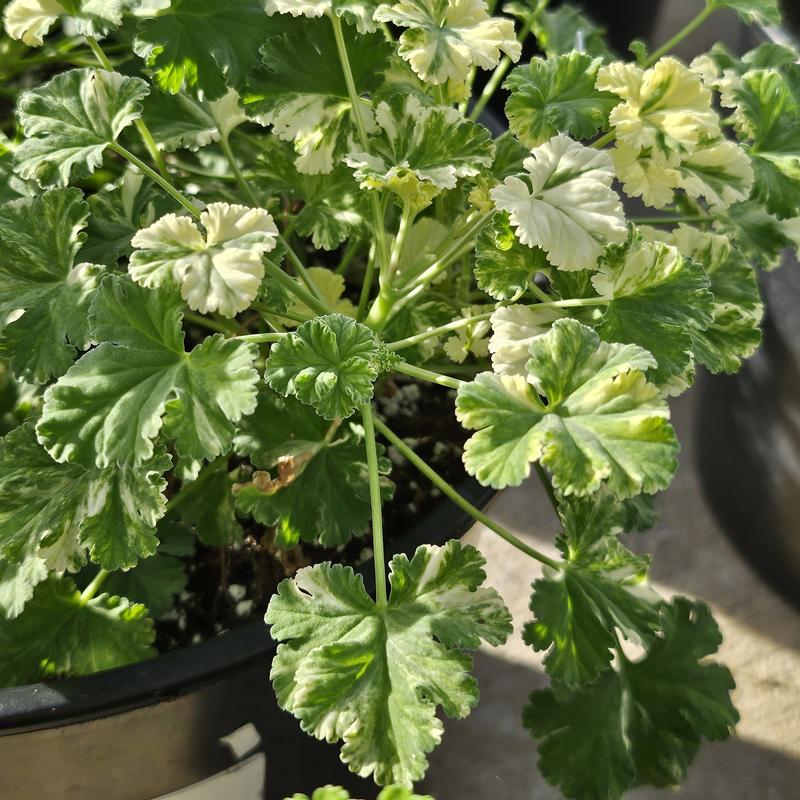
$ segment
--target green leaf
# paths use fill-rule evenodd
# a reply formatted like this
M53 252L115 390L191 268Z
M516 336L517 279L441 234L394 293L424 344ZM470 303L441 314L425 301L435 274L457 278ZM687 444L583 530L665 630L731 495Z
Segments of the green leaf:
M78 464L56 464L36 440L32 423L27 423L11 432L0 444L0 556L12 563L21 562L34 553L46 558L51 568L61 570L78 567L84 560L83 549L87 548L93 561L110 570L132 567L139 560L155 553L158 542L155 531L156 522L165 512L166 500L162 493L167 484L160 476L170 468L170 459L162 449L136 469L114 467L85 469Z
M745 23L755 23L761 25L780 25L782 21L781 12L777 0L706 0L706 6L713 8L729 8L735 11Z
M605 31L597 26L589 17L571 5L562 5L552 11L545 9L537 18L534 33L538 44L548 58L550 58L576 50L583 52L593 57L601 57L605 60L611 60L613 55L605 42Z
M395 555L390 564L391 597L386 607L377 606L364 590L362 578L347 567L327 563L300 570L294 580L284 580L270 603L266 616L273 638L281 642L270 674L280 705L298 718L303 729L317 738L344 742L340 758L362 777L373 775L378 784L396 783L409 787L423 776L428 765L425 756L441 739L443 726L435 713L439 704L449 717L465 717L478 700L477 684L469 674L473 660L462 650L476 648L482 640L494 645L504 642L511 631L511 617L495 590L480 587L485 578L483 558L475 548L452 541L443 547L421 545L410 562L405 555Z
M184 350L179 298L167 292L145 290L126 278L105 279L91 307L92 336L102 344L82 357L45 395L44 411L37 425L38 436L55 460L104 467L113 464L136 466L150 459L165 411L178 452L184 457L212 459L229 448L236 422L255 409L258 374L254 367L258 348L216 335L206 339L188 355Z
M614 176L612 163L608 153L584 146L566 136L558 135L533 150L524 163L526 174L522 177L508 177L490 192L497 208L508 212L511 224L522 244L542 248L551 264L564 270L575 270L595 267L605 242L624 242L627 233L622 206L618 196L611 187Z
M244 420L237 433L233 448L237 453L248 456L254 465L263 470L278 468L274 480L268 472L256 472L251 482L238 484L234 489L237 508L263 524L276 527L276 543L283 548L295 547L300 541L319 543L326 547L337 547L366 531L370 518L370 500L365 445L360 427L325 422L310 408L291 398L285 399L266 391L261 397L256 412ZM391 497L394 486L384 478L381 482L384 499ZM387 475L391 467L386 459L379 458L379 471Z
M42 383L61 375L71 366L78 350L88 347L90 339L87 321L88 310L103 268L88 264L74 265L89 211L79 189L52 189L39 197L21 198L0 207L0 320L15 309L25 309L25 314L4 328L0 344L0 355L8 357L17 376L26 381Z
M534 582L530 605L535 617L524 629L523 639L536 650L549 650L543 662L549 675L567 685L580 685L594 681L610 665L616 643L615 629L639 644L648 644L658 626L658 596L646 583L650 557L633 555L619 543L616 537L625 522L625 508L611 493L601 492L585 498L561 498L558 507L565 533L556 542L566 562L560 570L546 569L544 577Z
M37 586L23 613L14 620L0 621L0 649L4 653L0 668L0 686L9 687L65 675L82 676L155 657L153 625L143 606L129 603L126 599L103 594L85 602L71 579L51 577Z
M44 185L67 185L71 179L87 178L102 164L104 150L117 140L120 133L141 116L142 100L150 92L147 83L141 79L93 68L84 68L61 73L42 86L23 94L18 103L18 116L26 138L15 151L16 168L23 178L37 180Z
M416 209L424 209L442 190L455 188L458 179L477 175L482 169L492 166L494 151L490 132L481 125L468 120L455 109L441 106L423 106L413 94L395 94L378 104L375 114L380 131L369 138L369 153L354 149L346 156L346 163L355 170L355 176L363 189L390 189L405 203Z
M236 518L233 491L234 482L227 468L227 458L222 463L211 465L202 470L196 480L184 483L180 490L181 501L178 515L186 523L192 525L201 541L210 546L225 547L243 540L244 532ZM245 418L242 423L246 422L250 418Z
M239 87L258 59L258 48L274 27L265 13L262 0L216 0L213 4L203 0L172 0L169 7L157 15L141 20L133 47L135 51L155 73L155 80L159 87L174 95L184 87L201 90L208 99L216 99L225 94L228 87Z
M680 597L661 608L661 633L642 660L634 662L625 659L623 669L605 672L596 683L572 690L562 685L532 693L522 722L539 741L539 767L548 782L558 786L567 797L583 800L619 800L628 788L645 783L664 788L682 783L703 737L713 740L726 740L739 717L728 696L735 685L728 670L719 664L699 661L717 650L722 638L707 606Z
M644 492L652 493L667 486L676 468L677 441L668 420L669 412L655 385L648 383L643 372L655 365L652 355L638 346L603 343L593 330L571 319L555 320L549 332L532 340L526 376L484 373L459 388L456 403L456 416L466 429L478 431L465 443L464 462L468 471L483 484L497 488L518 485L529 475L531 462L539 461L552 472L554 487L565 494L586 495L604 486L621 498Z
M32 598L35 587L47 578L48 570L45 561L37 555L30 555L17 565L4 560L0 562L0 620L17 618L22 612L27 602Z
M796 131L800 125L800 67L792 66L788 77L779 69L752 70L743 76L740 88L733 93L737 103L737 115L741 115L740 129L752 142L746 145L755 175L753 197L763 203L768 211L782 218L795 216L800 202L800 144L797 139Z
M67 18L79 35L97 37L117 28L121 24L124 0L11 0L4 10L3 19L6 32L11 38L21 40L26 44L33 47L41 46L52 26L61 18Z
M676 248L663 244L644 241L638 233L632 233L627 244L608 247L600 260L598 271L591 280L599 295L609 302L596 330L604 341L638 344L651 352L658 363L650 374L656 383L662 383L684 371L691 364L692 332L705 330L713 320L713 297L709 291L709 278L699 264L682 256Z
M547 271L550 266L542 249L537 247L531 248L521 244L516 237L510 224L508 214L502 212L494 215L490 224L483 228L477 240L474 272L479 288L498 300L513 300L523 294L536 273Z
M142 560L133 568L124 572L113 572L102 586L110 594L123 596L144 606L151 617L158 618L173 608L175 596L185 589L188 583L185 563L179 558L159 552L153 556Z
M199 99L183 92L173 95L161 92L153 92L144 103L143 116L155 140L161 148L170 151L186 148L194 151L229 137L231 132L247 119L239 104L239 94L234 90L230 90L218 100Z
M784 248L791 247L793 243L786 233L781 221L767 211L759 201L749 200L731 206L714 220L714 229L718 232L730 237L735 243L737 249L753 263L765 269L771 269L779 264Z
M742 360L753 354L760 344L762 336L760 326L764 311L755 270L746 258L732 246L727 237L702 231L682 224L668 237L664 237L684 255L701 265L710 278L709 288L713 296L712 322L702 330L694 326L688 329L692 342L692 351L696 360L713 372L736 372L741 366Z
M513 69L503 86L512 93L504 106L511 130L527 147L534 147L543 143L555 134L566 133L577 139L589 139L608 126L608 113L620 101L614 94L597 90L594 83L602 60L575 51L548 59L535 57L528 64Z
M353 110L342 70L332 26L328 19L294 21L282 35L271 36L261 48L262 65L249 76L244 108L259 124L272 125L274 135L285 141L293 142L297 156L295 167L303 174L329 174L342 159L348 147L348 137L355 134ZM372 94L383 84L383 73L392 50L381 33L358 35L348 26L342 31L357 95ZM374 127L371 110L365 101L359 104L358 112L369 129Z
M190 217L168 214L134 236L131 243L134 249L129 265L130 277L145 288L177 285L190 308L205 314L218 311L223 316L230 318L247 309L256 298L264 275L263 255L276 247L278 231L271 214L263 209L217 202L209 204L200 214L199 222L204 233Z
M139 230L152 224L155 219L175 207L175 202L158 189L155 184L133 168L128 168L116 182L89 196L88 201L91 211L86 229L86 239L81 250L82 257L89 262L115 267L118 259L129 256L132 252L131 240Z
M300 236L311 237L314 249L334 250L348 238L366 233L368 227L366 219L369 213L369 206L353 177L352 171L340 163L327 175L308 175L298 171L292 162L293 152L291 146L271 138L259 156L258 173L259 182L267 192L284 194L304 203L295 220L295 232Z
M373 391L373 384L380 371L378 342L369 328L341 314L332 314L307 321L272 347L266 364L265 377L270 387L286 397L295 396L304 404L313 406L318 414L328 420L349 417L357 407L370 401Z

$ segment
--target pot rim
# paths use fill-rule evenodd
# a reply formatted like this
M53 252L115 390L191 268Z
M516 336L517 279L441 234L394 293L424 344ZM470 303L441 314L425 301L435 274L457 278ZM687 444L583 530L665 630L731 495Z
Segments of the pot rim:
M192 692L261 663L266 667L277 649L277 643L270 638L263 621L255 620L202 642L162 654L153 659L81 677L46 683L42 682L0 690L0 736L37 729L58 727L164 702ZM441 544L466 533L475 521L451 500L443 498L403 536L396 539L388 554L406 553L409 557L420 544ZM478 507L485 507L496 494L496 490L482 486L472 478L466 478L455 487L461 495ZM370 592L374 587L371 558L355 568Z

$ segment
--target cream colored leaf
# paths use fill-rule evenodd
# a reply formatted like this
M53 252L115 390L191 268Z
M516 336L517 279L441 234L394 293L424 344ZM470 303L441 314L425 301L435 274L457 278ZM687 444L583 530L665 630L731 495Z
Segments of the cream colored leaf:
M565 270L594 269L606 243L624 241L627 233L622 205L618 196L610 186L614 177L611 159L607 153L586 147L564 135L558 135L531 151L531 156L524 161L527 181L517 177L509 177L490 192L496 207L509 212L510 221L520 242L531 247L540 246L547 254L551 264Z
M493 313L490 320L493 332L489 344L494 372L503 375L526 375L525 365L530 357L529 346L534 338L546 332L554 321L564 316L564 312L555 307L529 306L519 304L500 308Z

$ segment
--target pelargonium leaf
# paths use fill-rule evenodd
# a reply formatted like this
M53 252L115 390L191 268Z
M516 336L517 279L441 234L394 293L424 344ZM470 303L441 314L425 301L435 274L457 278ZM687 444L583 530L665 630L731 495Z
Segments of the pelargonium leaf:
M168 612L174 606L175 596L186 588L188 584L187 566L180 558L160 552L153 556L142 560L133 568L127 571L113 572L102 586L108 594L124 596L131 601L143 605L151 617L157 618Z
M342 788L329 785L315 790L310 798L304 794L296 794L285 800L351 800L349 792ZM405 787L395 785L384 787L379 793L376 800L434 800L430 795L418 795L411 790Z
M702 139L718 139L720 135L719 118L711 106L711 94L703 85L697 74L673 57L663 57L652 67L646 70L632 64L617 62L602 66L598 72L596 86L598 90L610 92L620 97L620 102L610 113L609 120L617 139L638 151L650 147L656 147L664 151L692 152Z
M92 336L102 344L82 357L45 395L44 407L36 432L52 456L59 462L77 462L88 466L137 465L152 458L154 443L170 400L168 419L180 454L189 458L213 458L229 448L236 422L255 409L258 374L253 365L257 356L257 347L212 335L188 355L184 350L179 297L163 290L153 291L139 287L127 278L106 279L91 306Z
M134 250L129 262L129 272L134 281L147 288L177 285L190 308L205 313L217 312L230 318L249 307L257 296L264 274L262 256L276 247L278 231L271 215L266 210L225 203L212 203L200 214L200 222L206 233L201 233L195 222L188 217L168 214L134 236L131 243Z
M747 72L742 78L740 87L733 93L736 102L740 137L748 140L745 146L751 159L755 177L753 197L763 203L768 211L782 218L796 216L800 197L798 182L800 178L800 150L795 133L800 122L800 67L793 65L781 68L755 69Z
M498 209L509 212L510 221L520 241L530 247L542 247L551 264L562 269L572 270L594 268L606 242L623 242L627 234L621 202L611 186L614 177L611 160L607 153L584 146L566 136L558 135L533 150L530 157L525 160L526 180L516 176L507 178L490 193Z
M552 10L544 8L536 19L537 24L534 31L538 45L549 58L577 50L593 57L601 57L605 60L611 60L612 55L605 40L605 31L596 25L594 21L576 7L569 5L562 5ZM525 15L532 13L531 7L525 3Z
M208 99L216 99L225 94L227 89L239 87L258 59L258 48L274 27L264 10L263 0L216 0L212 3L202 0L173 0L168 8L157 15L140 21L133 49L155 73L155 79L160 88L174 95L184 87L201 90Z
M319 415L329 420L349 417L358 406L370 401L373 391L373 384L380 371L378 342L370 329L350 318L340 314L331 314L307 321L272 347L266 364L265 377L270 387L286 397L294 396L304 404L313 406Z
M570 318L555 321L550 330L532 341L526 376L485 373L459 387L455 414L466 429L477 431L465 445L464 462L469 473L476 476L481 483L498 488L520 484L528 476L531 462L539 461L552 472L554 486L564 494L580 496L594 492L604 485L621 498L665 488L676 468L677 441L668 421L669 412L657 388L646 380L644 372L654 366L654 358L639 346L604 343L592 329Z
M521 244L510 225L508 214L502 212L494 215L489 225L483 228L477 240L474 272L479 288L498 300L509 300L517 298L526 291L528 284L536 273L546 271L550 266L543 251L538 247L530 248Z
M688 330L692 340L692 352L696 360L713 372L735 372L740 368L742 360L753 354L761 341L762 335L760 326L764 311L760 296L756 272L747 259L733 247L727 237L680 224L671 234L660 231L647 232L673 245L687 258L701 265L710 279L709 290L713 296L712 322L703 329L691 325Z
M125 467L85 468L77 464L60 464L54 461L36 440L32 423L26 423L10 433L0 444L0 558L11 563L19 563L34 554L46 558L52 570L75 569L83 563L87 551L93 561L110 570L130 567L156 552L156 522L165 513L166 499L162 493L167 486L161 475L170 468L171 461L162 448L136 469Z
M157 144L168 152L183 148L197 150L221 139L227 139L233 130L248 119L240 106L238 93L231 89L217 100L207 100L194 97L184 91L174 95L162 92L153 92L144 103L143 116Z
M7 619L14 619L20 615L28 601L32 598L35 587L47 578L48 572L46 562L39 556L34 554L26 556L24 560L18 563L12 563L6 560L0 561L0 620Z
M551 677L568 685L578 685L593 682L610 665L616 643L615 630L641 645L651 642L659 623L659 596L646 584L650 557L634 555L620 544L617 538L625 519L625 510L622 504L609 492L599 492L584 498L560 498L558 507L565 532L556 541L564 559L560 570L546 568L544 576L534 582L530 606L535 618L525 626L523 639L536 650L548 650L543 664Z
M20 685L58 676L81 676L155 657L153 624L142 605L132 604L124 598L102 594L85 602L71 579L52 577L37 586L23 613L13 620L0 621L0 647L4 655L0 667L0 685L7 687Z
M10 358L15 373L22 379L37 383L43 383L66 372L73 362L78 349L86 349L90 341L87 317L90 303L104 271L102 267L89 264L75 264L89 210L79 189L53 189L37 197L21 198L0 207L0 318L6 317L13 310L24 309L25 313L3 329L0 341L0 354Z
M739 718L729 696L735 685L728 669L716 663L702 660L716 651L722 639L707 605L679 597L661 609L660 634L641 661L625 661L623 669L606 671L591 685L573 689L557 684L552 688L533 692L523 714L523 723L539 741L539 767L546 779L575 800L595 800L599 797L620 800L627 789L643 783L665 788L682 782L703 738L714 740L726 740Z
M280 705L295 715L307 733L329 741L345 740L340 757L357 775L373 775L378 784L396 783L409 787L423 776L427 766L426 756L441 739L443 725L435 713L439 704L450 717L465 717L478 700L477 684L469 673L473 661L462 650L476 648L482 640L494 645L503 643L511 631L511 617L497 592L482 587L484 559L476 549L453 540L443 547L421 545L410 562L405 555L395 555L390 564L391 595L387 605L381 608L366 594L362 579L349 568L327 563L300 570L295 579L282 582L265 615L273 637L281 642L270 674Z
M364 189L390 189L405 203L416 209L424 209L441 190L455 188L458 179L477 175L484 168L492 166L494 151L490 133L486 128L463 117L456 109L437 106L424 106L415 95L398 93L379 103L374 114L380 130L369 139L369 153L354 149L346 156L346 163L355 170L355 177Z
M41 46L52 26L61 18L67 18L75 27L76 32L85 36L99 36L117 28L121 24L124 0L66 0L62 3L57 0L12 0L5 7L3 17L6 32L13 39L21 40L26 44L33 47Z
M706 0L706 5L713 8L723 7L732 9L747 23L756 23L762 25L779 25L782 21L780 8L777 0Z
M527 363L530 357L529 347L534 338L546 332L554 321L566 316L566 311L552 306L543 306L538 304L530 306L515 304L497 309L491 316L492 335L488 346L491 354L493 371L501 375L525 375Z
M373 17L380 22L388 22L406 29L399 38L399 55L409 63L416 74L424 81L439 85L451 81L464 81L471 66L492 70L499 63L502 51L514 62L521 56L521 46L517 40L512 20L491 16L484 0L401 0L393 4L381 4Z
M684 257L675 247L643 241L639 234L633 232L627 243L607 248L592 279L593 286L608 303L596 330L605 341L637 344L651 352L658 363L650 375L658 384L684 371L689 365L692 347L691 332L705 330L712 323L713 297L709 290L710 280L700 265Z
M300 173L313 175L331 173L348 148L348 138L356 132L352 114L358 113L367 129L375 129L368 102L359 102L358 109L353 109L339 58L337 46L331 24L327 19L288 23L284 32L269 37L261 48L261 64L249 75L247 90L244 94L246 112L258 123L272 126L273 133L282 140L293 143L297 155L295 166ZM358 35L347 25L343 35L356 91L359 97L374 93L381 85L392 49L381 33ZM299 51L305 55L301 60L296 57Z
M515 68L506 79L504 87L511 92L505 108L511 131L528 147L538 146L559 133L569 134L576 139L589 139L607 126L609 112L620 101L616 95L596 89L595 82L602 60L574 51L569 53L546 59L535 57L528 64Z
M37 180L44 185L67 185L71 179L87 178L101 165L103 153L108 146L115 142L122 131L141 116L142 101L149 93L149 87L144 80L94 68L83 68L60 73L45 84L22 95L18 105L18 115L26 138L15 151L15 167L23 178Z
M283 548L292 547L303 541L319 543L327 547L337 547L366 532L370 517L370 499L366 453L361 432L353 426L328 422L317 415L313 409L292 398L283 398L267 390L262 395L255 413L244 419L237 432L233 450L247 457L260 470L251 481L234 486L237 508L263 524L276 527L276 543ZM384 477L380 482L384 499L391 497L395 486ZM381 474L388 474L391 465L381 456L378 463Z

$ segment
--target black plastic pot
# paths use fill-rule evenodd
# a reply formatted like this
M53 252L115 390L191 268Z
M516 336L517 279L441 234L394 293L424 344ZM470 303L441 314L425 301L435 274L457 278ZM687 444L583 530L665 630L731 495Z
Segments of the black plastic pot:
M150 800L206 780L205 794L193 793L190 797L276 800L329 783L344 785L359 797L372 798L376 792L375 785L351 774L339 760L338 747L319 742L301 731L296 720L277 706L267 675L275 647L263 622L254 622L192 647L165 654L156 659L83 678L0 690L0 797L4 800ZM402 539L394 542L393 552L411 553L422 543L441 544L466 532L472 520L449 500L443 500ZM485 506L495 493L470 480L458 487L462 494L477 506ZM360 566L369 589L372 581L372 562Z
M702 376L698 388L698 412L696 420L697 455L703 489L720 525L741 553L772 587L800 608L800 313L800 263L788 255L780 269L763 275L762 286L767 309L762 347L735 376Z

